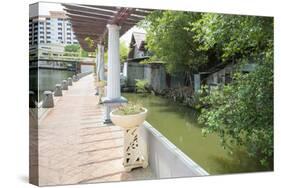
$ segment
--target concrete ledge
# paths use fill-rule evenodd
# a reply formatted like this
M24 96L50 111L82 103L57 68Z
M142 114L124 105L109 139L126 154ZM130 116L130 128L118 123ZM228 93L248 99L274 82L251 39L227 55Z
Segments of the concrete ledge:
M157 178L167 178L186 177L205 176L210 175L206 171L180 150L158 131L154 128L146 121L140 128L141 141L147 149L148 153L148 159L150 167L155 174Z

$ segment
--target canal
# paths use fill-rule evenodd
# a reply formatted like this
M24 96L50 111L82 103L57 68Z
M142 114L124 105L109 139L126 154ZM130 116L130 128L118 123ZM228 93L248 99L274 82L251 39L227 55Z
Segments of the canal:
M43 98L43 92L47 90L53 91L55 89L55 85L61 83L62 81L63 80L69 78L67 77L71 77L76 73L74 72L65 70L61 70L43 69L39 69L38 72L38 76L39 77L35 76L29 78L34 80L31 80L31 86L31 87L35 87L37 86L34 84L37 84L36 80L38 78L38 87L39 91L38 90L39 96L39 100L40 102ZM30 70L30 75L34 74L36 74L36 70ZM35 73L33 74L32 71L33 71ZM33 85L34 85L36 86L32 86Z
M148 96L144 96L140 94L130 93L123 93L122 95L131 101L142 104L148 109L148 114L147 121L187 155L211 174L219 174L234 173L251 172L271 170L261 166L258 160L248 157L248 156L243 148L238 148L231 154L221 147L219 137L214 134L203 137L201 131L201 127L197 122L198 112L192 109L159 96L150 95Z

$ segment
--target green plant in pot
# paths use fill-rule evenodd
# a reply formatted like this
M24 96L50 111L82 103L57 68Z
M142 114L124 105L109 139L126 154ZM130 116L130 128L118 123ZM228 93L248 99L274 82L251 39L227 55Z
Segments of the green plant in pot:
M101 80L97 82L97 84L99 92L99 103L101 103L101 100L102 96L106 95L105 94L105 87L107 84L108 83L104 80Z
M101 80L97 82L98 87L103 87L107 85L107 81L105 80Z
M142 124L145 120L147 113L147 109L142 106L142 105L134 103L128 103L128 104L120 106L120 107L110 113L110 117L113 123L118 126L125 128L129 128L136 127Z
M131 103L127 103L129 104L121 106L110 113L110 117L113 123L118 126L124 128L124 144L123 148L124 156L123 165L126 171L130 171L134 168L141 167L146 168L148 165L147 149L146 145L140 138L139 127L142 125L146 118L148 110L139 104Z

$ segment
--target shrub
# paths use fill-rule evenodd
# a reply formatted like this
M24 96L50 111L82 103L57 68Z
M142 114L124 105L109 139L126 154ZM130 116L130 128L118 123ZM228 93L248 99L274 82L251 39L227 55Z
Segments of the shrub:
M235 145L246 147L249 156L257 157L262 165L267 166L272 166L273 158L273 59L259 65L256 70L247 74L237 73L234 77L234 81L230 84L214 90L208 95L200 99L206 106L202 110L198 121L206 126L202 129L204 134L215 132L219 134L223 146L231 150L231 147Z
M141 79L136 79L136 92L143 93L145 93L147 90L148 85L148 81L144 79L143 80Z

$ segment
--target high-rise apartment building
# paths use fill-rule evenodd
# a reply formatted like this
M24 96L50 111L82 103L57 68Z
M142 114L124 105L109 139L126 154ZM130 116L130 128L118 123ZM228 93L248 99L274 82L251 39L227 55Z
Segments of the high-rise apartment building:
M39 15L34 17L30 17L29 20L29 44L31 45L46 44L61 44L65 45L70 44L78 44L78 42L72 30L71 24L69 20L63 11L49 11L49 15Z

